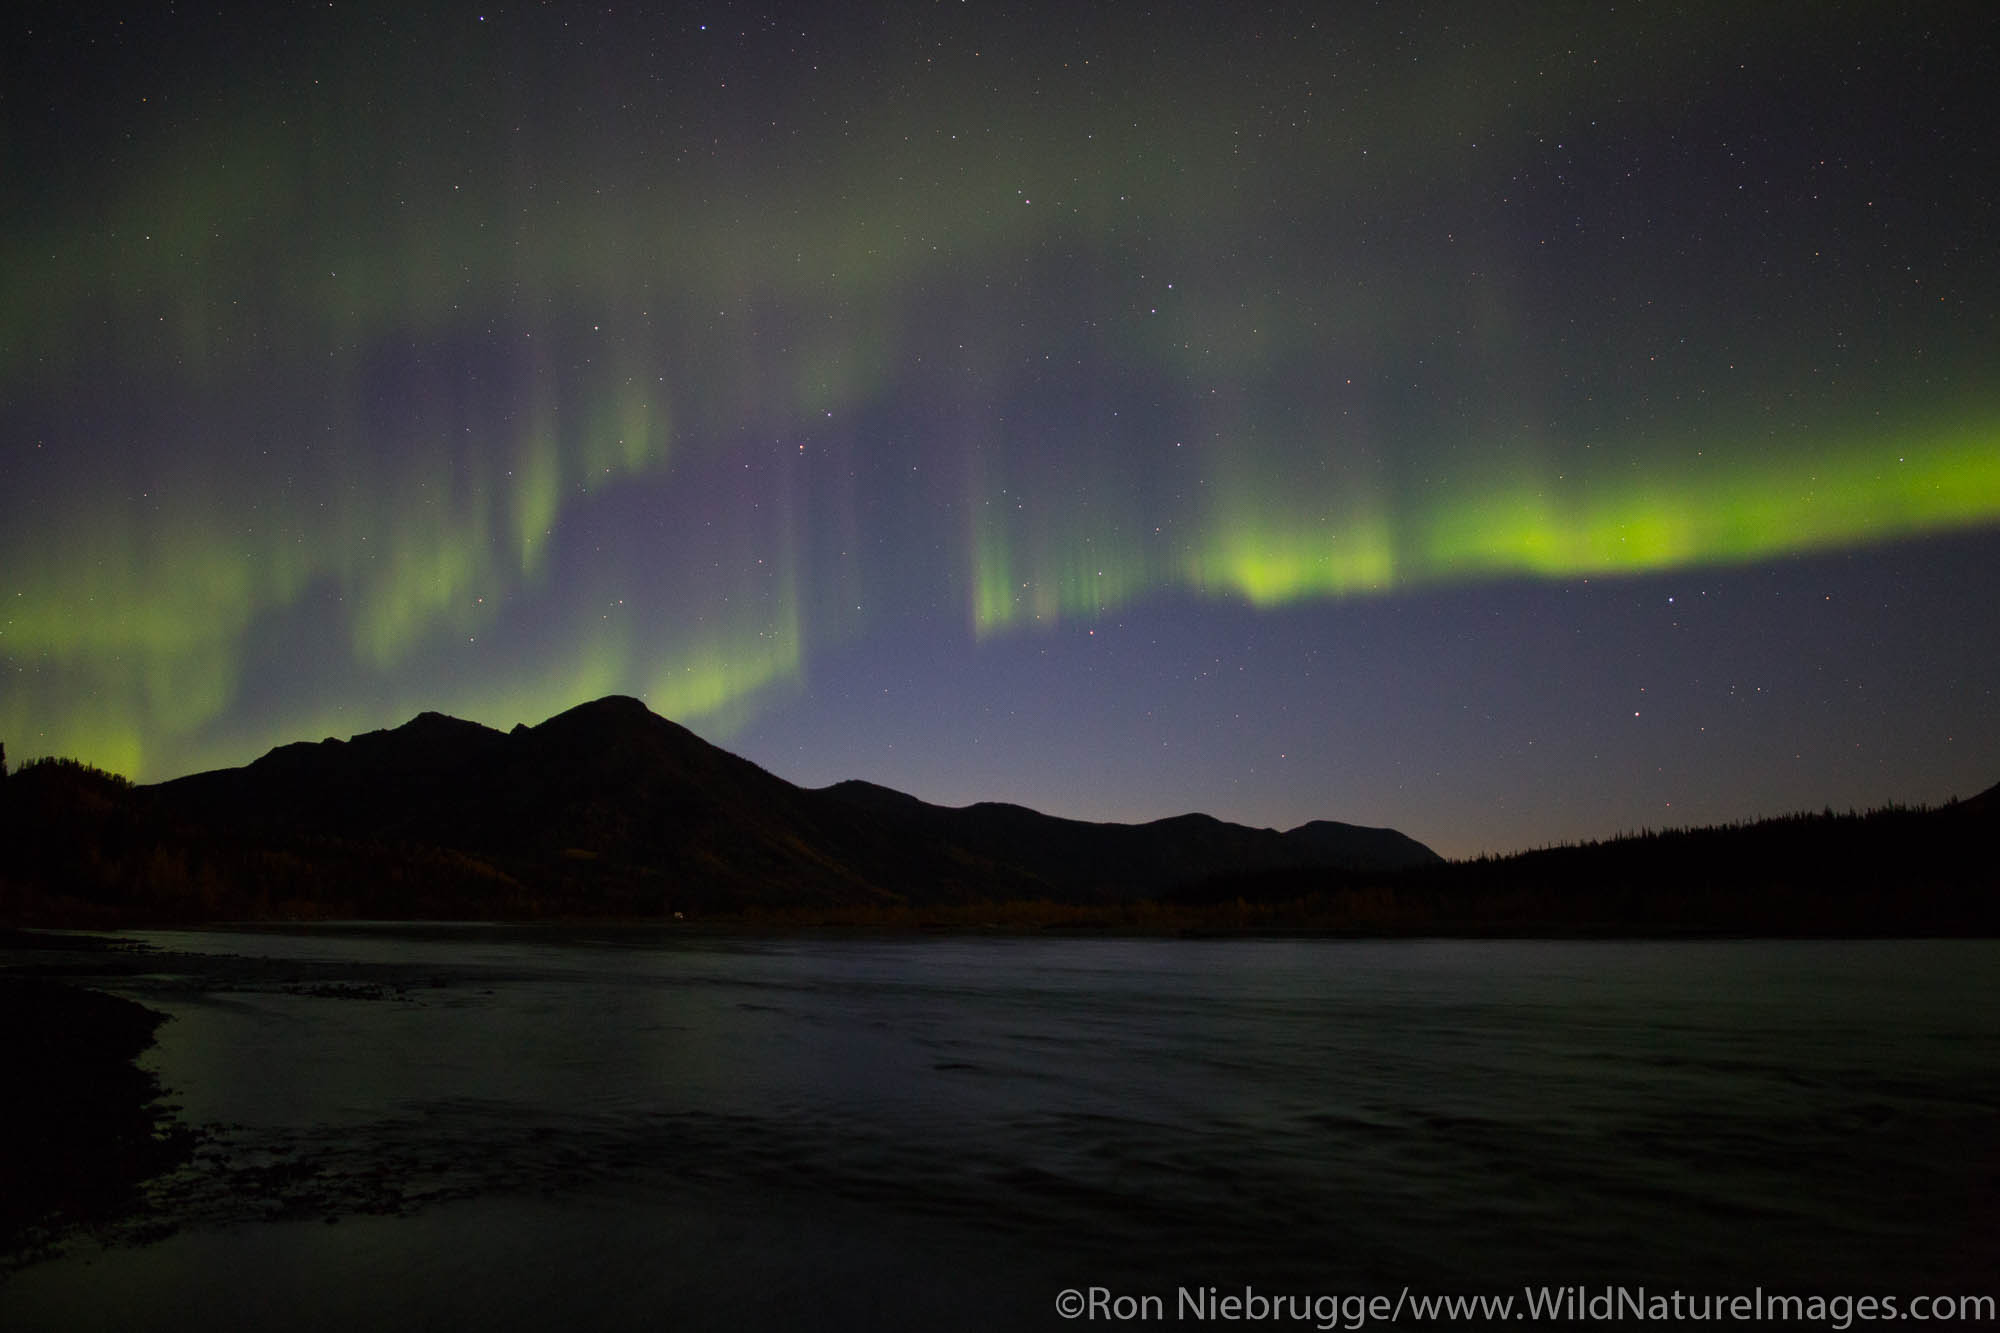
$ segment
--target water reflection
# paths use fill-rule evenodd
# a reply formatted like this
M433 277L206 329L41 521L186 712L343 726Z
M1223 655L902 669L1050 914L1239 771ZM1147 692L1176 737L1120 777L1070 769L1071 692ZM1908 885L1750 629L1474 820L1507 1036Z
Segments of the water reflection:
M1917 1290L1938 1282L1993 1290L2000 1098L1999 948L1989 942L1407 942L964 939L709 940L671 933L459 928L153 933L159 957L115 987L175 1015L152 1058L189 1119L218 1126L214 1151L159 1194L176 1236L149 1246L82 1252L19 1274L6 1294L65 1324L132 1314L117 1293L143 1293L158 1318L254 1269L317 1310L365 1299L346 1288L365 1272L378 1301L462 1316L484 1299L501 1327L559 1307L608 1324L665 1314L751 1326L806 1312L831 1325L955 1309L954 1326L1044 1327L1060 1285L1092 1281L1171 1295L1176 1284L1251 1282L1302 1291L1515 1289L1525 1282L1676 1281L1709 1289Z

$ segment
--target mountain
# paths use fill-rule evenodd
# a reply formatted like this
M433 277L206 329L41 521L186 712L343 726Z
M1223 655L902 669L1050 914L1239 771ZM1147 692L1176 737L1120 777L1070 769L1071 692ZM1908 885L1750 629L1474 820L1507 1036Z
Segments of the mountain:
M1990 825L2000 821L2000 784L1995 784L1972 797L1955 803L1951 808L1961 816L1983 821Z
M1042 899L1091 904L1154 897L1204 877L1281 869L1384 870L1438 863L1435 853L1398 832L1319 821L1281 834L1191 814L1142 825L1086 823L999 803L948 809L863 781L805 790L714 746L629 698L614 695L508 733L434 713L352 739L283 745L247 766L198 774L136 791L153 822L176 828L198 861L240 894L243 875L261 876L268 906L322 904L330 911L412 915L654 915L668 912Z
M1086 823L997 802L945 808L865 781L802 789L708 743L629 698L609 697L508 733L434 713L350 739L283 745L252 763L143 788L69 760L35 761L0 781L0 923L82 925L272 918L507 919L725 914L797 922L1090 924L1151 929L1302 929L1402 935L2000 935L1999 786L1941 807L1806 813L1742 824L1673 829L1449 864L1399 832L1318 821L1281 833L1189 814L1138 825Z
M1055 897L1149 897L1176 886L1222 875L1281 869L1398 870L1441 861L1430 849L1397 831L1317 820L1284 833L1232 824L1201 814L1187 814L1136 825L1084 822L1053 817L1013 804L982 803L960 808L939 807L873 784L850 780L822 790L911 842L936 843L984 862L1012 865L1030 873Z

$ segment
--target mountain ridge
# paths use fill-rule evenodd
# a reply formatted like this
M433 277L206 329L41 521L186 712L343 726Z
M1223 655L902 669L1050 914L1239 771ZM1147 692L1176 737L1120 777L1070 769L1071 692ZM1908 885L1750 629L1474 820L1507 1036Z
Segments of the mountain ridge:
M1383 870L1438 863L1436 853L1398 832L1318 820L1282 834L1190 813L1141 824L1091 823L996 801L951 808L856 778L819 789L798 786L701 738L629 697L614 694L507 732L428 711L395 728L276 747L245 766L193 774L143 789L173 818L267 842L303 839L426 849L472 860L537 894L589 911L592 883L622 910L718 910L731 907L1031 899L1100 902L1155 896L1203 876L1282 869Z
M863 779L800 788L624 697L609 697L506 732L433 712L356 737L279 745L248 764L142 787L72 760L34 760L0 782L0 923L78 927L273 919L509 920L714 918L726 924L1069 928L1156 931L1307 931L1370 935L1817 936L2000 935L2000 785L1936 808L1891 805L1865 812L1823 810L1716 826L1665 829L1451 863L1396 831L1313 820L1281 833L1187 813L1141 824L1087 823L997 801L947 808Z

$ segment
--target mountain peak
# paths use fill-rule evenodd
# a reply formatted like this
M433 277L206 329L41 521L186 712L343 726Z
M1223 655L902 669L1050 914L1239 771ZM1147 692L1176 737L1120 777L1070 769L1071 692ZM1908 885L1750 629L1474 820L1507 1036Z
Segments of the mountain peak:
M610 734L627 733L640 728L666 726L681 730L678 725L652 712L642 700L631 696L613 694L574 706L545 720L530 730L545 733L565 733Z
M555 716L559 718L578 716L633 717L648 717L655 716L643 701L633 696L618 694L611 694L575 706Z
M394 737L403 740L447 740L498 735L493 729L476 722L458 718L436 711L426 710L398 727L371 732L354 738L357 742L373 738Z

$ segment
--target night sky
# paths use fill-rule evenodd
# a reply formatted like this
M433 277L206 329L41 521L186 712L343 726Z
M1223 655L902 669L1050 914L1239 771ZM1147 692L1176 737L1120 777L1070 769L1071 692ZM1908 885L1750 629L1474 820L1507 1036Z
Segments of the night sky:
M439 710L504 727L622 692L797 783L864 777L946 804L1001 798L1080 818L1141 820L1193 810L1278 828L1321 817L1396 826L1452 856L1653 827L1972 794L2000 776L2000 177L1991 94L2000 54L1980 5L1713 4L617 6L48 8L6 20L0 82L0 735L12 760L58 752L152 781Z

